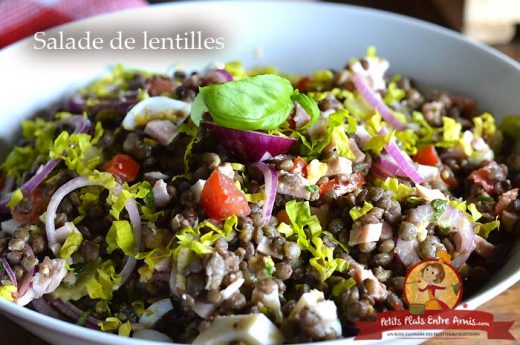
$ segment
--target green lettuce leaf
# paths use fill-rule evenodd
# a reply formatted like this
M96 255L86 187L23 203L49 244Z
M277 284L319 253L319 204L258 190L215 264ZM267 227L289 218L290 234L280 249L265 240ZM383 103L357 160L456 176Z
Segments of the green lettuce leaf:
M19 178L24 172L29 170L32 166L37 156L37 151L33 148L29 146L19 147L15 146L5 159L0 167L4 173L6 177L14 177Z
M108 232L106 237L107 247L107 251L110 255L115 249L121 249L125 255L130 256L135 255L137 246L135 240L132 227L130 223L125 220L120 221L114 221L111 226Z
M372 204L365 201L363 206L362 207L356 206L358 207L354 207L349 210L349 214L354 221L360 218L367 213L372 209L373 209L373 205Z
M77 229L73 229L72 231L67 237L64 243L60 249L59 256L60 258L65 259L71 257L74 252L79 248L79 246L83 240L83 236L82 235Z

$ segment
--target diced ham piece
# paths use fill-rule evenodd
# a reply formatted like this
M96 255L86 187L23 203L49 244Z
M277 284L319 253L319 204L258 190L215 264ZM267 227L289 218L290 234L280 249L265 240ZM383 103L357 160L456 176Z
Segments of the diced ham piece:
M311 119L310 115L297 103L295 103L294 113L293 114L292 121L294 121L295 127L296 129L302 127L310 121Z
M157 180L154 185L152 189L156 207L163 207L167 205L170 201L172 197L171 196L168 192L167 189L167 184L162 180Z
M510 203L514 200L518 198L519 189L518 188L514 188L500 195L497 202L495 206L495 214L501 216L504 211Z
M374 294L372 295L376 300L380 301L386 299L388 292L383 284L379 282L373 273L370 269L366 269L364 266L357 262L351 257L347 257L347 262L349 262L349 267L348 272L358 284L362 283L367 279L373 280L376 284L376 288Z
M355 161L358 162L360 162L364 160L365 158L365 154L361 151L356 142L353 138L350 138L349 141L349 146L355 157Z
M160 144L164 146L168 146L175 138L179 132L178 128L171 122L167 120L154 120L149 122L148 122L145 128L145 133L155 140Z
M326 161L328 168L326 176L340 175L350 175L352 172L352 161L347 158L338 156L331 158Z
M496 247L485 239L478 235L476 235L474 239L475 247L474 251L480 256L486 259L491 259L495 257L496 253Z
M372 224L372 223L357 226L357 222L352 229L350 235L348 245L351 246L359 244L378 241L380 237L382 232L383 224L381 223Z
M280 172L279 175L277 192L284 195L289 195L298 198L309 200L311 195L310 191L306 187L310 186L309 181L305 178L299 174L294 174L290 173Z

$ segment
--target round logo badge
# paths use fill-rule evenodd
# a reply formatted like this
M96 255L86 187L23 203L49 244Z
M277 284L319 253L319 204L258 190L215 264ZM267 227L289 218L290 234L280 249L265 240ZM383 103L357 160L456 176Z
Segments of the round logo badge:
M410 312L418 315L426 310L442 310L453 309L459 302L462 296L462 284L460 276L456 269L444 262L434 259L419 262L411 268L404 281L404 296L409 306Z

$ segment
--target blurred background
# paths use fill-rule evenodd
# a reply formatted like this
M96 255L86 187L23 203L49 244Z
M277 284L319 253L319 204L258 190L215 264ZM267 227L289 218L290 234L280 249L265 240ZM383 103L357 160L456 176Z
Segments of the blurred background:
M375 8L398 13L422 19L463 33L472 38L493 46L518 60L520 59L520 0L336 0L331 2L350 4ZM4 47L37 31L42 31L57 25L98 14L159 3L165 3L171 0L0 0L0 48Z
M376 8L422 19L460 32L471 38L493 46L520 62L520 0L338 0L333 2ZM58 25L99 14L155 4L169 2L166 0L0 0L0 49L38 31L42 31ZM516 305L520 291L520 283L478 309L494 313L496 320L515 320L519 316ZM0 315L0 344L16 344L47 345L42 341ZM511 331L518 340L520 336L520 327L517 321ZM444 339L426 341L430 345L446 344ZM464 340L451 341L452 345L463 344ZM493 341L493 344L511 344L512 342ZM483 344L488 342L483 340L472 344Z

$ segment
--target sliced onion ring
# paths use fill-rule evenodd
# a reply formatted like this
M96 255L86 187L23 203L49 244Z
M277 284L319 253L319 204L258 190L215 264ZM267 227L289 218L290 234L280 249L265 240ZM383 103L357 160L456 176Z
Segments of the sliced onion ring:
M416 184L424 183L424 178L419 174L414 166L414 164L410 157L398 147L393 139L389 144L385 145L385 149L388 153L395 161L400 168L404 173L407 176ZM379 133L383 135L387 134L387 131L384 127Z
M297 140L293 138L271 135L255 131L243 130L239 130L222 127L206 121L203 125L210 129L215 138L224 146L235 153L238 157L246 161L253 162L261 161L289 151Z
M355 74L352 80L356 88L360 94L367 102L371 106L378 111L382 118L393 127L398 130L406 130L407 126L403 123L395 116L387 105L379 98L376 95L364 80L363 75Z
M438 218L438 224L444 227L449 227L450 231L454 233L454 240L456 248L456 256L451 263L454 267L458 268L465 263L475 248L475 235L473 225L466 215L462 211L447 205L445 212Z
M21 190L24 195L29 195L42 183L60 162L60 159L51 159L45 164L41 166L33 176L20 187ZM72 115L72 116L59 122L61 124L70 124L74 125L73 133L87 133L91 128L91 124L89 120L80 115ZM3 196L0 200L0 212L4 213L8 213L9 209L5 206L10 200L12 193L10 193Z
M54 219L60 203L68 194L77 189L88 186L99 186L104 187L104 185L100 183L90 181L87 176L79 176L69 181L56 190L50 199L45 217L45 222L46 232L49 248L52 245L57 243L55 231L56 231ZM139 249L141 248L142 228L141 221L135 200L130 197L125 205L125 209L127 210L134 234L134 237ZM121 280L117 288L124 284L134 269L136 264L136 259L132 257L128 257L121 272ZM117 189L120 190L122 187L118 185Z
M263 223L266 224L269 222L275 202L278 185L278 175L275 169L262 162L258 162L251 165L258 169L262 172L264 177L266 200L264 201L263 210L262 208Z

